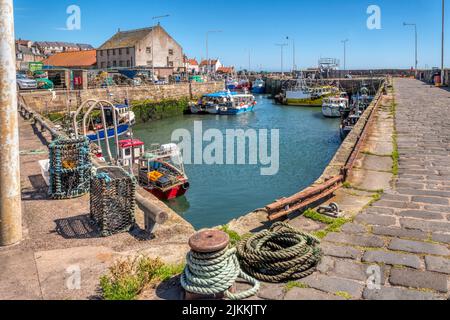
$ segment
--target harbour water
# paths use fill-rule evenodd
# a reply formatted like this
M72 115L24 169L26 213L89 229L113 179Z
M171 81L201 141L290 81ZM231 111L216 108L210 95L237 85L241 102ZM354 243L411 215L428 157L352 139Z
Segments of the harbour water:
M186 165L186 171L190 180L191 187L186 196L168 202L168 205L197 228L211 227L224 224L235 218L242 216L277 199L291 195L310 185L319 177L341 144L339 133L339 119L329 119L322 117L321 108L290 107L273 104L272 100L262 96L257 96L258 104L253 112L237 116L193 115L186 115L139 125L134 128L134 135L145 142L147 146L157 143L161 144L170 143L173 130L186 129L193 133L195 121L202 121L203 130L218 129L224 133L228 129L280 129L280 146L279 173L273 176L262 176L259 165Z

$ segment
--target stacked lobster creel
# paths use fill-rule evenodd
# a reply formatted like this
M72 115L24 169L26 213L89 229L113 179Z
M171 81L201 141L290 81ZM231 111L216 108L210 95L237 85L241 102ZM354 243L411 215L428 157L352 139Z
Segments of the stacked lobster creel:
M106 167L97 169L95 174L92 176L90 186L90 214L91 218L97 225L102 235L106 237L114 234L131 231L135 225L135 213L136 203L135 199L136 181L130 174L120 167Z
M49 194L54 199L68 199L82 196L89 192L90 187L89 183L91 175L92 165L90 157L89 140L84 137L79 139L58 139L52 142L49 146L50 153L49 160Z

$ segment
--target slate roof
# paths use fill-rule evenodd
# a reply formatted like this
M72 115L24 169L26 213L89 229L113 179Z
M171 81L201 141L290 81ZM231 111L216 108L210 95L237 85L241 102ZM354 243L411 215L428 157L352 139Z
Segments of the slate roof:
M150 28L145 28L127 31L120 31L118 32L101 46L100 45L99 50L103 50L119 48L135 47L136 43L148 36L152 32L153 28L149 27Z

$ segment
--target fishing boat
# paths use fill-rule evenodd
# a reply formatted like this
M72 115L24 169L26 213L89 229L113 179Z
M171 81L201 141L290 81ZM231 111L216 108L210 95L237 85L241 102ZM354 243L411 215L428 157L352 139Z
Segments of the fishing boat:
M253 111L257 103L255 97L251 94L239 94L235 93L234 95L230 95L226 105L220 106L219 111L219 115L236 115L245 113Z
M138 179L141 186L146 190L154 195L161 200L170 200L185 195L190 186L185 170L181 153L176 144L166 144L145 153L146 154L139 159L139 168Z
M226 89L232 91L234 91L239 84L239 82L234 79L227 79L226 82Z
M251 92L252 90L252 83L247 79L241 79L238 83L234 90L234 91L239 92L245 92L243 93Z
M261 79L258 79L254 81L252 85L252 93L255 94L264 94L265 92L265 81Z
M93 142L96 142L105 140L105 132L102 125L97 125L95 129L88 132L86 135L89 140ZM130 125L125 123L126 124L121 124L117 126L117 132L118 136L121 136L127 133L130 127ZM113 138L115 135L115 131L114 127L111 127L107 129L107 131L108 139Z
M343 111L349 109L349 101L347 93L341 93L339 96L333 97L324 98L323 101L322 108L322 112L325 117L334 118L340 118Z
M343 119L340 128L340 134L342 139L345 139L349 133L353 130L354 126L356 125L360 118L360 115L358 114L352 114L347 117L348 118Z
M251 94L241 94L236 92L226 91L222 91L205 95L196 103L190 103L190 110L192 114L208 114L231 115L235 115L251 111L253 111L256 104L255 97Z
M108 139L115 137L114 119L113 114L113 108L116 112L117 126L117 135L121 136L127 133L132 125L134 125L136 121L135 113L131 111L131 107L127 105L115 105L114 108L111 106L104 106L105 118L107 125L107 135ZM92 118L91 123L91 129L86 134L86 135L90 141L97 142L105 140L105 132L103 124L96 124Z
M281 94L277 99L281 103L286 105L297 106L322 106L323 100L324 98L335 95L338 91L337 87L329 86L321 86L311 87L307 85L306 81L303 77L299 77L294 86L285 90Z

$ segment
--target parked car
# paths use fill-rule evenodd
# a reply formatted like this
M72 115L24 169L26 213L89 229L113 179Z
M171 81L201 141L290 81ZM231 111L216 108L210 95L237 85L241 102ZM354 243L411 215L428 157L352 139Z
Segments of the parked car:
M16 79L16 81L18 89L23 90L28 90L37 89L38 85L36 80L30 79L24 74L17 74Z
M54 89L54 85L52 81L47 78L38 78L37 80L36 78L37 85L39 89L43 89L50 90Z

